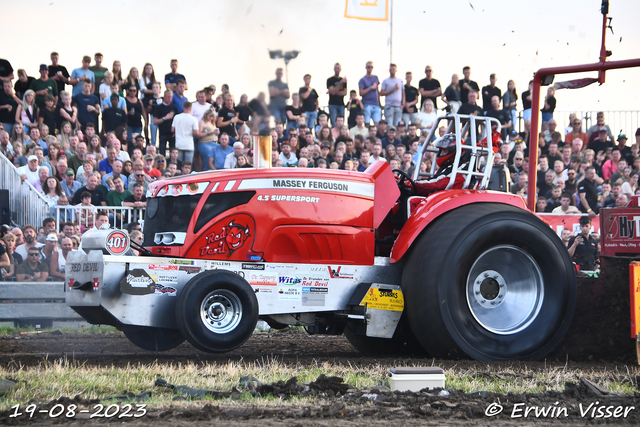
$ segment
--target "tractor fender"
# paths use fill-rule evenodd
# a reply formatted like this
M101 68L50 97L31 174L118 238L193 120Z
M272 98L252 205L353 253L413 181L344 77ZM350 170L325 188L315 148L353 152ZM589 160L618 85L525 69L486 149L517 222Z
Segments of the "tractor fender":
M475 203L502 203L527 210L525 199L520 196L502 192L481 190L448 190L435 193L425 198L412 213L400 232L391 251L390 262L394 263L399 261L407 252L417 237L435 220L450 211L459 207Z

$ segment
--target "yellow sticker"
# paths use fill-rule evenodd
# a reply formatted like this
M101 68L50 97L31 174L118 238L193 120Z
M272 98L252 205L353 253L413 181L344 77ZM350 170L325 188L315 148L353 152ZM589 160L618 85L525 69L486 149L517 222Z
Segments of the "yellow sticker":
M386 289L370 288L365 296L360 303L360 306L364 306L366 303L368 308L395 311L403 311L404 305L403 291L395 289Z

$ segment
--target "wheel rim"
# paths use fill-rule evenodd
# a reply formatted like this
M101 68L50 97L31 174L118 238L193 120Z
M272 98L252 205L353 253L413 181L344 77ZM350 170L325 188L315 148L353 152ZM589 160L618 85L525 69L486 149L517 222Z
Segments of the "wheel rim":
M240 300L236 294L227 290L217 290L210 293L203 299L200 310L201 318L204 324L210 331L220 334L228 333L236 328L240 322L242 317L242 305Z
M467 281L467 303L472 314L478 323L489 332L502 335L508 335L518 333L528 327L536 318L541 308L544 295L544 281L538 264L529 254L517 247L509 245L502 245L491 248L480 255L470 270Z

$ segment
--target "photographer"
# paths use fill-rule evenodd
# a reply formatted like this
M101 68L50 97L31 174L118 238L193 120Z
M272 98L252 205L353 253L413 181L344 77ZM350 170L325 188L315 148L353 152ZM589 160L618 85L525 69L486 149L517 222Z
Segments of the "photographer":
M579 266L581 271L582 270L592 271L596 269L596 263L598 259L597 241L590 236L591 224L591 218L588 216L582 216L580 219L580 227L581 233L571 238L568 243L568 252L575 264Z

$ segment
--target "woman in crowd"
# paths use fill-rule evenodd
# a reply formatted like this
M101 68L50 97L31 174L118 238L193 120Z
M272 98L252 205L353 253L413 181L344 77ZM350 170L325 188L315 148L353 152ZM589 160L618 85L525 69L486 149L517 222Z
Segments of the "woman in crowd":
M15 271L18 265L20 265L23 261L21 255L15 253L15 245L17 238L14 234L8 233L2 237L10 263L9 267L4 267L4 272L3 276L5 279L15 277Z
M166 167L166 160L164 156L160 154L157 154L154 159L154 162L153 167L162 173Z
M129 176L133 173L133 165L131 160L126 160L123 164L123 166L122 173L126 176L128 177Z
M137 68L136 67L132 67L129 72L124 82L124 89L128 89L133 84L136 88L136 96L138 96L138 89L141 93L140 85L139 72Z
M15 119L16 123L20 123L24 126L25 130L25 134L29 134L29 128L37 126L38 111L38 107L35 103L35 92L30 89L25 92L24 97L22 103L18 105L16 112Z
M71 238L64 236L60 241L60 248L53 252L51 256L49 273L50 277L54 277L59 278L63 280L65 279L65 269L67 257L69 253L73 250L73 243Z
M123 80L121 65L121 62L117 60L113 62L112 71L113 77L113 81L117 82L121 87Z
M70 135L71 131L75 128L78 123L77 118L77 107L71 105L72 100L70 94L63 90L60 94L60 103L56 110L56 121L57 131L61 133L65 124L65 123L69 123L70 127L68 131L66 131L67 135Z
M83 162L83 169L81 173L77 174L76 179L84 187L87 183L88 177L93 173L94 169L94 164L91 160L87 160Z
M143 239L143 235L141 231L137 230L133 230L130 235L130 240L136 243L140 246L142 246ZM131 249L136 256L139 256L139 251L131 247Z
M87 153L91 153L94 154L95 160L98 161L103 160L106 156L106 152L105 148L101 146L100 138L97 134L91 135L91 137L87 145Z
M61 150L60 151L61 146L59 142L54 142L48 145L48 155L44 158L46 159L53 169L55 169L60 158Z
M385 157L387 161L389 161L393 159L397 159L399 160L397 157L396 149L395 145L389 143L385 149Z
M320 131L318 136L319 142L320 145L325 144L325 143L330 145L330 147L334 147L334 139L332 135L331 129L327 126L324 126Z
M435 111L433 101L427 99L424 103L422 108L420 112L418 113L416 121L416 126L420 129L424 130L425 132L429 132L433 126L437 118L437 115Z
M69 121L64 121L61 125L59 134L57 136L60 142L61 148L62 151L66 151L70 145L69 140L73 133L72 126Z
M600 150L596 155L595 160L593 160L592 165L595 169L596 170L596 174L601 177L602 175L602 169L603 165L606 160L606 151L602 150Z
M451 107L451 113L455 114L458 110L462 104L461 101L461 97L459 81L459 77L457 74L453 74L452 76L450 85L446 88L444 92L441 96L442 100Z
M544 106L541 110L542 114L542 120L541 131L543 132L548 129L548 123L553 117L553 113L556 107L555 88L550 87L547 89L547 93L544 100ZM588 140L583 141L585 146L588 144Z
M508 80L507 90L504 94L503 99L503 109L509 113L514 129L517 122L517 103L518 97L516 89L514 80Z
M57 178L53 176L48 176L45 180L42 187L43 187L44 198L50 208L52 208L57 205L58 199L64 194L60 183Z
M216 122L216 114L214 110L210 109L205 111L202 118L198 124L200 136L203 135L198 140L197 148L202 158L205 170L209 170L209 159L212 155L213 149L217 140L215 120Z
M67 236L72 240L72 246L73 250L79 250L79 248L81 241L79 235L75 234L71 236Z
M133 149L131 155L131 161L132 163L136 161L137 160L142 160L143 158L143 153L141 149L137 147Z
M565 144L571 144L574 139L578 138L582 140L585 148L588 144L589 140L588 134L582 131L582 123L581 119L576 117L571 124L572 130L565 137Z
M633 195L635 195L636 191L638 188L638 173L635 171L629 171L628 181L623 183L621 187L621 193L626 195L629 201ZM627 168L633 170L628 166L625 170L625 176L627 174Z
M29 140L29 137L25 134L24 129L22 123L15 123L11 134L10 141L13 145L16 142L23 144L28 140Z
M128 120L127 127L127 133L126 142L131 143L134 134L142 134L143 128L143 116L144 118L144 128L146 128L147 117L145 108L138 96L138 85L130 82L128 82L126 87L127 93L126 99L127 109L127 116Z
M248 162L248 161L245 155L240 155L237 159L237 160L236 168L250 168L251 166Z
M143 72L140 79L140 83L141 93L145 98L153 95L153 90L152 88L153 84L157 82L152 64L146 63L143 68Z

